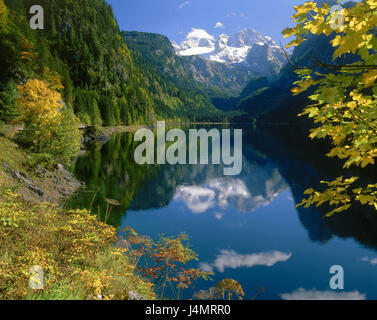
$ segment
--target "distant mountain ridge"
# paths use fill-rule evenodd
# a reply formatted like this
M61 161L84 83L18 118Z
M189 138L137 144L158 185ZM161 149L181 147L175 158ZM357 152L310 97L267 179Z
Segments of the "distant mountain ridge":
M189 56L202 56L210 61L216 62L229 65L241 65L259 76L263 76L272 79L276 78L286 62L284 55L281 49L273 39L268 36L264 36L259 32L250 28L244 29L232 35L221 34L217 39L202 29L197 29L193 28L187 35L185 40L180 45L173 41L172 44L177 54L184 57Z
M233 65L221 63L209 60L199 55L187 56L181 56L176 54L176 48L167 37L159 34L139 32L133 31L134 32L123 31L122 34L128 46L133 50L138 52L151 64L160 70L163 74L182 86L200 88L204 90L209 96L216 95L235 96L239 95L250 80L255 77L254 73L247 68L241 65Z
M267 86L263 82L253 85L254 79L246 86L252 88L248 93L247 98L240 96L236 103L237 109L247 113L247 115L242 117L242 121L254 119L258 119L264 122L295 123L307 126L307 118L298 118L298 115L304 107L311 103L309 96L314 93L315 88L311 88L307 91L295 96L290 91L294 86L294 82L300 78L295 72L295 68L292 64L287 64L280 73L278 80ZM334 35L327 36L322 35L318 36L310 36L304 42L294 49L291 59L295 65L307 67L313 65L313 57L324 63L343 64L353 63L357 61L357 57L351 54L346 54L334 61L333 54L335 50L332 46L330 42L334 37ZM314 70L321 73L325 73L329 71L319 67Z

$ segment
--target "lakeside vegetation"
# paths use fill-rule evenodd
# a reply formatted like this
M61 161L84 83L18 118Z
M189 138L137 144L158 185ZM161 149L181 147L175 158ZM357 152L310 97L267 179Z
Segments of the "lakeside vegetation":
M163 298L166 283L174 283L179 299L181 290L191 285L192 281L210 275L197 269L176 269L175 263L185 264L198 256L183 243L188 239L183 235L173 238L162 237L157 243L139 236L132 230L127 238L136 248L116 246L117 231L87 210L70 210L59 208L55 203L27 201L19 191L19 183L7 173L4 164L33 178L38 165L48 169L61 163L68 167L79 151L82 137L79 125L108 126L142 124L152 124L158 119L170 119L174 122L207 121L227 122L225 114L215 109L208 100L194 87L186 89L176 85L137 53L128 49L109 7L101 0L67 1L42 1L49 15L59 11L62 15L50 21L45 33L32 32L27 25L26 12L32 1L12 0L0 0L0 66L3 71L0 78L0 299L127 299L130 291L136 291L147 299ZM367 0L345 11L347 27L342 29L332 42L337 49L334 59L346 53L359 54L361 63L336 66L334 72L320 74L315 67L300 68L301 79L293 91L295 95L315 86L317 91L310 97L315 104L306 108L303 114L314 119L318 127L312 131L311 138L330 137L334 147L328 155L346 160L345 168L353 165L363 167L374 164L377 155L376 118L377 75L376 70L377 44L375 33L377 1ZM377 185L354 186L358 177L339 178L331 182L323 182L327 187L323 193L310 189L305 192L310 196L301 203L306 206L328 203L336 208L329 215L347 210L355 200L377 208ZM329 35L334 31L329 26L329 5L320 8L310 2L296 8L296 27L285 31L286 35L297 36L291 45L300 45L307 30L316 35L323 34ZM47 274L45 290L38 292L27 289L32 265L41 265ZM225 287L240 297L244 296L242 288L232 281L224 282L221 297L226 298ZM139 256L148 256L155 259L153 267L139 265ZM117 148L132 151L132 141ZM120 153L110 161L118 161L127 166ZM134 179L132 191L137 190L140 179ZM308 12L316 12L315 19L307 19ZM148 175L141 168L134 175ZM100 190L101 198L105 198L107 190ZM322 66L334 71L334 66ZM132 196L124 200L128 205ZM120 143L118 138L109 143Z
M0 299L99 299L127 299L129 291L134 290L146 297L152 299L156 297L151 284L143 279L134 272L135 265L130 262L130 257L124 254L125 249L114 247L117 236L117 231L114 227L98 221L96 217L85 210L63 210L55 204L44 202L32 202L24 200L19 191L20 184L1 169L0 174ZM14 143L4 137L0 137L0 160L6 162L17 170L24 168L27 160L27 154ZM43 267L45 272L45 290L38 292L33 292L29 287L30 268L34 265L39 265Z
M113 247L117 234L116 229L106 224L97 221L95 216L84 210L70 211L66 212L49 203L31 204L23 200L20 195L0 184L1 191L0 204L1 215L0 222L0 299L45 299L50 300L119 299L128 299L129 291L135 291L149 299L156 298L152 284L143 279L135 273L135 267L126 253L126 249ZM43 267L45 275L45 285L43 290L34 291L29 288L30 269L34 264Z
M315 60L311 66L294 66L301 79L295 83L292 93L296 95L314 88L314 92L309 97L312 104L304 107L304 111L298 116L308 116L314 120L315 128L311 130L310 138L330 139L332 147L327 157L336 157L344 161L344 168L357 167L364 168L370 165L374 165L377 154L377 42L376 34L377 16L377 0L366 0L357 3L351 2L345 5L341 11L332 12L330 5L326 3L319 7L314 1L295 7L296 13L292 16L296 24L293 28L288 28L283 31L284 37L296 37L286 47L298 46L307 40L308 35L320 35L333 36L330 42L334 49L333 61L346 55L353 55L356 59L351 63L340 63L330 64ZM331 208L327 216L347 211L355 202L371 206L377 210L377 184L362 185L358 183L358 176L346 177L341 176L332 181L321 181L324 186L320 191L309 189L305 191L306 197L300 205L306 206L328 204Z

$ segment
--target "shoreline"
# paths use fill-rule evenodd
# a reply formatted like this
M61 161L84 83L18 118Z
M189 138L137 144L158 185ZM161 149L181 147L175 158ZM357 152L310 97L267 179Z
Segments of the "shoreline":
M38 164L34 169L24 164L30 159L30 153L17 145L11 138L0 135L0 205L2 209L0 219L0 252L7 252L6 259L0 257L0 298L8 300L60 299L77 300L121 300L156 299L153 284L134 272L135 266L132 256L127 254L125 249L117 243L117 229L101 221L87 210L71 210L64 207L65 200L83 185L59 163L48 169ZM46 282L36 290L32 290L29 281L31 277L28 272L32 266L38 266L47 273Z
M129 132L134 133L138 130L144 128L149 129L157 127L157 123L152 124L129 125L109 126L105 126L96 128L92 126L87 126L81 125L79 129L83 131L83 136L81 150L78 155L90 149L91 146L96 144L103 145L110 139L112 135L124 133ZM206 125L204 126L213 125L229 125L229 122L187 122L183 123L173 122L167 122L166 125L168 127L176 125L182 126L199 125Z
M105 135L110 136L115 133L132 132L134 132L142 128L147 128L156 127L156 123L152 124L148 124L132 125L107 126L101 127L98 129ZM194 122L174 123L166 122L166 126L179 125L224 125L231 124L228 122Z

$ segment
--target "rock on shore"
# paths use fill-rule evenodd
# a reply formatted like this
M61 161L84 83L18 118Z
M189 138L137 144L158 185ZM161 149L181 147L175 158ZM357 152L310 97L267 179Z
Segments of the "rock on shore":
M68 171L60 164L57 164L55 168L48 170L40 166L37 167L33 173L27 173L23 171L12 169L8 164L3 161L2 166L6 175L16 183L21 185L18 191L21 193L25 200L35 202L50 202L62 205L65 200L81 187L85 184L79 181ZM33 178L29 175L33 174Z

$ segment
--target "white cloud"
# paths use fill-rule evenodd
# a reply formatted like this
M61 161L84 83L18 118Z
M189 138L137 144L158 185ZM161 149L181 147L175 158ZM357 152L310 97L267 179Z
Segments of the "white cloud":
M225 16L228 18L237 16L238 15L234 12L230 12L232 13L229 13Z
M285 300L366 300L366 295L359 292L360 291L347 292L341 291L343 292L331 291L330 290L324 291L319 291L315 289L309 290L304 289L300 288L291 293L280 294L280 297Z
M189 1L185 1L183 2L179 5L179 9L181 9L191 4L193 2Z
M370 263L372 266L376 266L377 264L377 258L373 258L365 257L361 259L363 260L362 261Z
M233 12L229 13L224 17L228 18L239 17L243 19L248 19L248 16L247 16L242 12L239 13Z
M224 28L224 24L220 22L217 22L214 27L215 29L220 28Z
M259 265L270 267L274 265L279 262L284 262L290 259L292 255L291 253L286 253L278 251L257 253L258 254L240 254L233 250L224 250L226 249L220 251L220 254L218 255L213 263L201 263L200 268L204 271L209 272L213 272L216 268L220 273L224 272L226 268L235 269L245 267L250 268Z
M187 34L186 39L202 39L215 40L214 36L210 35L206 30L198 28L192 28L192 30Z
M245 14L241 12L240 15L240 17L244 19L248 19L248 18Z
M215 212L215 217L217 220L221 220L224 216L224 214L219 212L217 212L216 214Z

